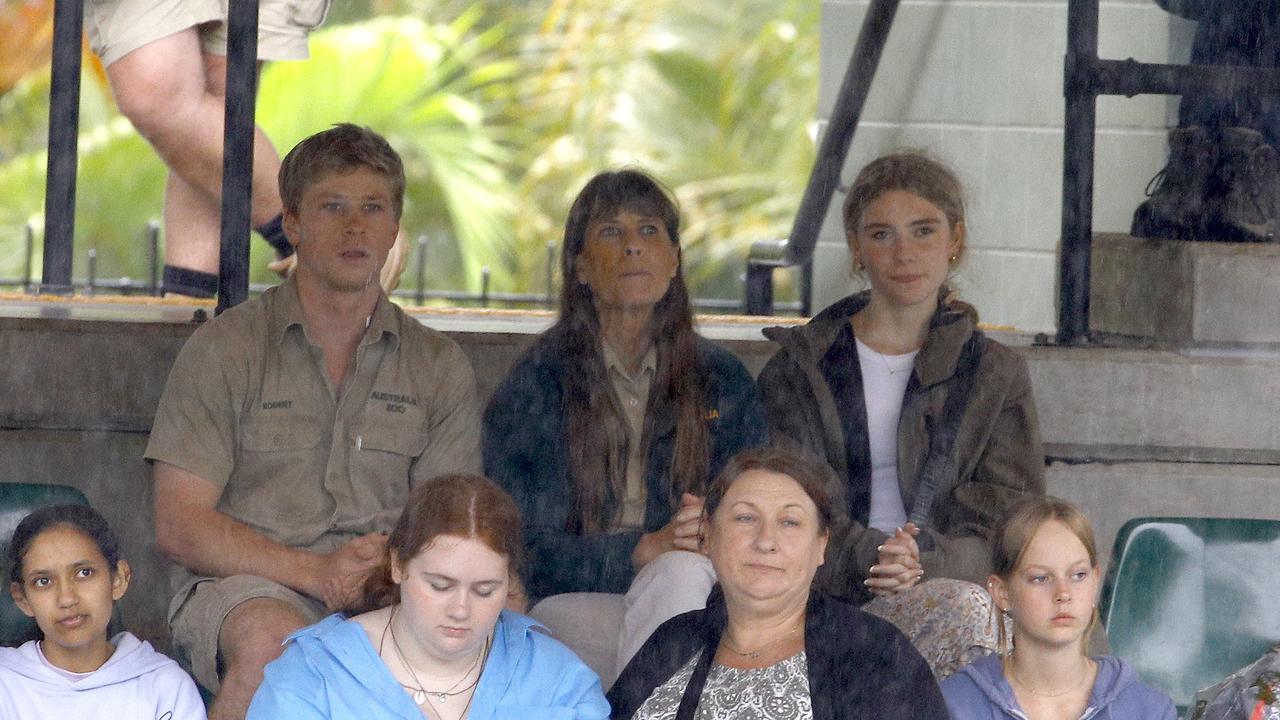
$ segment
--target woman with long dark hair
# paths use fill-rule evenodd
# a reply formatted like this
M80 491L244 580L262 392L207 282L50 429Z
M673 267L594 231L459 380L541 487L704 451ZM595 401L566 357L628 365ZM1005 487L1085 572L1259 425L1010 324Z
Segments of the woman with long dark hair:
M669 609L655 608L647 599L629 605L665 617L700 605L712 580L709 564L697 551L702 499L708 479L738 450L763 443L764 432L759 401L750 375L733 355L696 334L681 267L678 209L669 193L651 177L635 169L598 173L576 197L565 225L560 320L533 344L495 393L484 416L485 472L506 488L522 508L530 557L526 588L532 601L566 593L626 593L642 568L654 576L695 575L699 582L675 584L703 597L683 599L678 592L661 594ZM619 652L629 656L657 622L643 620ZM625 636L636 617L623 619Z

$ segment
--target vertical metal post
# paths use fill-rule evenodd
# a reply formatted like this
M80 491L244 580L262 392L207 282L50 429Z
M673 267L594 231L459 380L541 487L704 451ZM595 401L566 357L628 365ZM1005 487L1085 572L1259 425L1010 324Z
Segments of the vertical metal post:
M55 0L50 102L48 156L45 207L45 231L41 293L69 294L73 291L71 283L78 150L77 145L81 64L81 42L83 22L83 0Z
M1098 34L1099 0L1070 0L1068 8L1068 51L1065 60L1064 92L1065 102L1062 231L1059 274L1058 343L1077 344L1086 341L1089 329L1092 222L1092 200L1094 173L1096 102L1094 74L1098 56Z
M428 243L428 237L424 234L417 237L417 245L418 253L416 261L415 273L416 277L415 304L418 306L423 306L425 299L425 286L426 258Z
M771 315L773 306L773 288L772 275L777 265L771 264L755 264L749 261L746 268L745 279L745 289L744 314L756 316Z
M148 246L148 265L149 273L148 294L152 296L161 296L159 273L160 275L159 238L160 227L158 221L152 220L148 222L145 234Z
M249 237L251 218L255 109L257 69L258 0L230 0L228 22L226 96L224 123L224 141L218 307L219 313L244 301L248 297Z
M31 293L32 285L33 255L34 251L34 227L29 221L25 226L24 230L25 250L25 258L23 276L23 291L27 293Z
M97 253L96 249L90 248L87 253L87 270L88 274L87 279L87 295L91 297L96 295L97 269Z
M556 245L555 241L548 241L546 248L546 286L545 305L547 309L553 308L555 303L554 292L554 271L556 259Z
M811 254L809 258L800 268L799 286L800 304L800 315L803 317L808 317L812 315L813 278L813 259Z
M488 308L489 304L489 297L491 273L489 266L483 266L481 270L481 291L480 302L482 308Z

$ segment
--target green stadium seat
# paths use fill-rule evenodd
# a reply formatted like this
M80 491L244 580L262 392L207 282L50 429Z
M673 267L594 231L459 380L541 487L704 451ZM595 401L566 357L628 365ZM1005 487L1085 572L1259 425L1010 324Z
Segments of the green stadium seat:
M0 561L4 568L4 590L0 599L0 645L16 646L30 640L39 638L39 631L34 621L23 614L14 603L8 590L8 577L9 571L7 556L13 532L24 517L40 507L57 504L90 504L79 490L68 486L0 482L0 558L7 558Z
M1167 692L1182 712L1190 704L1195 693L1255 660L1280 639L1280 521L1235 518L1137 518L1126 523L1117 535L1099 606L1112 653L1130 662L1145 681Z

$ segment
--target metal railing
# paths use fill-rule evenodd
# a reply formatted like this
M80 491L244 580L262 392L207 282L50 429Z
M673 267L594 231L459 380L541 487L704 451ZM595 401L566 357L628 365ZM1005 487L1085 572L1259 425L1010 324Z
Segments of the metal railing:
M555 279L558 259L556 242L548 242L542 272L543 292L502 292L493 290L489 267L480 268L480 291L433 288L428 273L428 255L432 240L423 234L416 239L413 254L401 279L403 285L390 294L406 305L422 306L439 301L471 307L506 307L556 310L559 298ZM139 234L149 259L146 278L119 277L107 278L100 275L97 250L86 250L86 276L78 278L68 277L65 293L78 292L90 297L106 292L125 296L161 296L160 270L162 266L159 223L152 221ZM30 293L35 289L31 276L34 254L34 227L28 224L25 229L25 274L21 277L0 277L0 288L14 288ZM741 311L742 302L735 298L703 298L691 299L695 312L733 314ZM775 303L774 309L780 313L803 314L804 306L799 300ZM272 284L246 283L246 294L260 294Z
M822 224L835 192L840 186L840 176L895 16L900 0L871 0L846 70L791 231L787 239L754 244L748 259L745 307L746 314L771 315L773 269L801 266L802 315L811 315L812 281L812 258Z
M72 279L74 240L79 93L84 0L56 0L52 68L43 265L40 288L43 293L70 294L78 290L93 294L100 290L160 295L158 229L152 223L147 232L151 272L145 282L126 277L112 280L98 278L96 252L88 250L88 277ZM218 312L244 301L251 292L261 292L266 286L249 285L249 254L257 67L258 0L229 0L227 62L220 242ZM414 290L394 293L419 304L437 299L478 304L485 308L491 302L552 307L555 300L549 289L546 295L489 292L488 269L482 271L481 292L425 289L425 245L420 242L417 264L418 284ZM765 310L754 314L772 314L772 268L803 265L800 280L803 302L779 305L782 310L809 312L811 268L807 263L813 243L800 261L769 262L753 256L748 262L748 287L760 286L760 269L769 265ZM34 236L29 226L26 235L27 266L23 278L0 278L0 286L18 286L30 293ZM741 312L745 303L733 299L694 299L695 310ZM551 269L548 265L547 288L551 287ZM745 304L751 307L749 291Z
M242 302L248 296L249 244L255 101L256 96L258 0L229 0L227 62L218 311ZM78 123L84 0L56 0L51 76L48 162L46 188L44 253L40 290L46 293L71 294L78 285L71 278L74 240ZM156 279L151 277L150 287L155 288Z
M1058 344L1069 345L1088 343L1089 337L1093 190L1097 96L1106 95L1132 97L1139 94L1240 96L1249 95L1280 96L1280 69L1140 63L1131 58L1124 60L1103 60L1098 57L1099 0L1070 0L1068 10L1068 47L1064 70L1065 119L1064 138L1062 239L1059 273Z

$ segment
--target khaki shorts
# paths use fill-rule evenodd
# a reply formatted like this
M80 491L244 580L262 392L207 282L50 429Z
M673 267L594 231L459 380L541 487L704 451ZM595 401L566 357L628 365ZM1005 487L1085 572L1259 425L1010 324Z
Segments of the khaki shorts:
M181 593L172 600L169 611L169 622L173 644L190 664L192 673L200 684L211 692L216 693L220 686L220 657L218 642L221 626L232 610L243 602L259 598L269 598L281 600L300 612L309 624L317 622L330 614L323 603L264 578L247 575L236 575L221 579L206 579L198 582L185 593Z
M107 67L128 53L150 43L191 28L199 33L202 49L211 54L226 54L226 19L229 0L88 0L85 12L85 20L91 47ZM332 0L260 0L258 58L262 60L294 60L308 58L307 35L324 21Z

